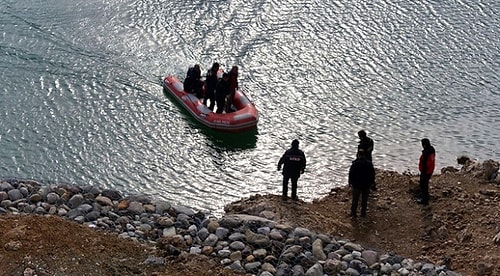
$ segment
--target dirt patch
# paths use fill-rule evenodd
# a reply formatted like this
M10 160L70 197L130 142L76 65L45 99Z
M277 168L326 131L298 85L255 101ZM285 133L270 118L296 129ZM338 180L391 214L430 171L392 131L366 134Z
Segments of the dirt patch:
M0 251L0 259L1 275L123 275L171 275L178 276L185 275L189 276L206 275L240 275L224 269L218 262L202 255L185 255L175 258L166 258L163 263L148 264L147 260L153 256L162 257L163 253L152 246L146 246L134 241L120 238L115 234L89 228L76 223L53 216L19 215L1 215L0 220L0 243L2 247Z

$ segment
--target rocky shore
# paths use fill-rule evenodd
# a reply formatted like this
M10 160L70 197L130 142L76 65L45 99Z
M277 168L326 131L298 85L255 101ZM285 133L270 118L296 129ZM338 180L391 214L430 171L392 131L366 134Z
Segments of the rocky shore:
M92 228L99 228L119 233L119 237L146 242L156 243L170 255L191 254L214 255L227 269L258 275L334 275L389 274L396 271L400 275L408 275L412 273L421 273L425 275L457 275L445 266L419 262L400 256L380 253L344 239L339 239L304 228L281 224L261 217L246 215L228 215L218 219L182 206L172 205L167 202L152 202L149 198L142 196L130 196L124 197L116 190L100 190L91 186L84 187L70 186L43 186L35 181L8 179L0 182L0 213L25 213L41 215L57 215ZM143 262L154 265L161 265L165 260L161 257L151 256ZM4 245L5 250L16 250L16 241Z
M207 256L222 266L225 273L256 275L466 275L470 271L475 271L480 275L486 275L500 271L495 261L500 259L497 254L490 262L484 262L468 269L461 269L467 273L454 271L447 253L442 259L435 261L425 258L418 259L398 254L356 241L356 236L350 235L338 225L347 224L341 210L348 210L349 198L341 189L333 190L330 199L338 200L340 217L329 218L316 209L316 217L310 214L305 217L308 223L287 213L295 210L295 214L308 211L318 202L310 204L302 202L290 203L281 202L277 196L257 196L234 203L226 208L226 215L220 218L182 206L174 205L164 201L155 201L143 195L124 195L114 190L101 190L93 186L45 185L32 180L4 179L0 181L0 214L29 215L48 217L60 217L92 229L115 233L122 240L136 241L153 250L142 260L135 260L145 267L154 268L156 275L169 275L160 273L171 259L185 260L198 255ZM3 250L0 254L0 264L14 274L21 271L25 275L54 275L65 271L52 271L25 263L14 265L5 263L9 256L24 246L19 235L2 235ZM500 199L500 189L492 183L488 202L496 209L489 219L482 222L493 224L492 228L500 231L498 210ZM374 214L385 208L381 202L394 199L374 197L369 206L369 218L365 221L350 221L351 225L357 227L366 223L374 223L377 219ZM438 229L425 230L439 238L443 244L449 243L450 232L456 231L440 224ZM461 169L474 177L485 178L484 166L470 165ZM394 189L386 183L394 175L387 172L377 172L379 189ZM467 242L475 238L468 232L463 230L460 244L467 246ZM444 168L443 175L458 173L454 168ZM498 174L498 163L496 163L496 171L486 177L495 180ZM448 189L439 195L445 197L457 192ZM409 181L405 189L411 190L413 176L406 176ZM140 271L122 273L121 275L137 274L148 275ZM397 208L397 202L388 202L389 208ZM327 226L317 227L327 222L335 222ZM500 235L492 244L500 242ZM434 201L438 201L440 196L434 196ZM413 218L409 218L410 229ZM315 219L318 223L311 223L311 219ZM72 233L77 238L79 233Z

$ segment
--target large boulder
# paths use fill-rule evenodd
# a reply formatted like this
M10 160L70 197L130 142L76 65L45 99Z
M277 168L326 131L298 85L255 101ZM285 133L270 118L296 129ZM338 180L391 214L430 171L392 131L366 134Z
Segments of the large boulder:
M489 181L494 181L500 177L498 177L499 173L500 163L496 161L490 159L486 160L482 163L476 160L472 160L468 158L462 157L458 163L462 163L461 173L470 174L474 177Z

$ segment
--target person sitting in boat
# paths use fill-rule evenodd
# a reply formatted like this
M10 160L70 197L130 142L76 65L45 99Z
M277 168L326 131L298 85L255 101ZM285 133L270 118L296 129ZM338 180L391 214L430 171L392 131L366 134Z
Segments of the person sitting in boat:
M239 88L238 83L238 66L233 66L228 74L229 74L229 86L230 96L228 97L228 101L226 105L226 112L230 112L234 111L232 108L236 91Z
M229 88L229 75L226 73L224 73L222 79L219 80L216 87L215 95L215 99L217 104L217 108L216 113L223 113L224 109L226 105L226 99L230 93Z
M195 64L194 67L190 67L188 70L184 83L184 91L188 93L192 93L196 95L199 98L203 97L202 96L202 91L203 83L201 79L201 70L199 64Z
M215 105L215 92L218 80L217 73L220 67L219 63L215 62L212 66L207 72L206 78L205 81L205 93L204 97L203 104L208 106L210 110L214 111L213 110ZM208 100L210 100L210 106L207 105Z

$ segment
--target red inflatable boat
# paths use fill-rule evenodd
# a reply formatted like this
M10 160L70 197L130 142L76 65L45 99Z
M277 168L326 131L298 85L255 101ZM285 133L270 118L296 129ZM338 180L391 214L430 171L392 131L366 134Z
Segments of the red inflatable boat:
M166 76L163 81L163 88L171 95L198 121L209 128L219 131L236 133L250 130L256 127L258 120L258 111L254 105L241 90L236 91L233 103L237 110L230 113L223 113L219 114L212 111L199 99L193 94L185 92L183 85L175 76Z

